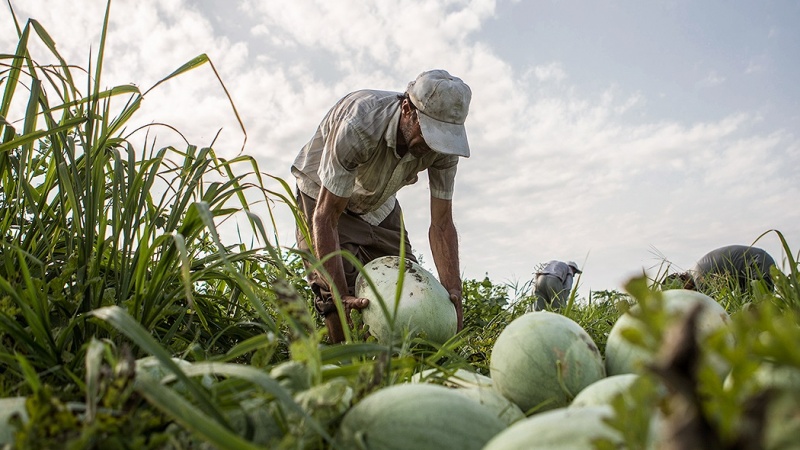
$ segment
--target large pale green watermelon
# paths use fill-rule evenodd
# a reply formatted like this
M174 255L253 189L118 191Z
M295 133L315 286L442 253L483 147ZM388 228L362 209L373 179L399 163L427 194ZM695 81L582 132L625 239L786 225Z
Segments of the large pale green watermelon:
M643 365L652 361L654 356L645 349L631 343L623 337L623 330L630 328L642 331L642 323L631 315L640 309L638 305L634 305L629 312L622 315L613 326L607 339L605 355L606 370L609 376L626 373L639 373L642 369ZM723 307L712 298L699 292L681 289L673 289L662 292L664 309L672 318L673 323L690 311L695 305L699 304L703 306L697 324L697 328L701 339L718 329L726 327L729 321L729 316ZM723 376L727 368L718 360L714 365Z
M453 388L455 392L477 401L483 406L491 411L504 422L509 425L526 417L517 405L506 398L493 388L493 380L489 377L463 369L457 369L452 375L437 369L428 369L412 376L412 382L419 383L431 383Z
M343 418L335 438L338 448L374 450L480 450L493 437L505 428L506 424L490 411L474 401L459 394L453 389L437 385L420 383L396 385L381 389L367 396L350 409Z
M493 347L490 359L490 373L496 389L526 412L534 408L541 411L567 406L582 389L605 376L605 370L600 352L592 339L581 326L572 320L557 313L541 311L526 314L515 319L499 335Z
M606 377L595 382L583 389L574 399L569 407L601 406L604 405L610 405L613 398L622 393L627 392L640 375L636 374L620 374Z
M468 398L475 400L481 405L503 421L507 426L525 418L525 414L517 405L506 398L495 389L485 386L455 388L454 391Z
M14 414L18 414L23 423L28 422L28 417L25 405L26 403L26 397L9 397L0 399L0 447L13 443L14 435L16 429L8 422Z
M622 437L619 432L611 428L603 422L604 418L611 417L612 413L610 407L594 406L580 408L560 408L537 414L515 423L489 441L482 450L527 450L536 449L559 450L570 450L593 449L593 440L600 438L607 438L619 448L623 445Z
M457 331L457 318L455 308L449 298L449 293L432 274L414 262L406 260L402 287L395 315L395 302L400 273L400 257L386 256L372 261L364 266L364 271L356 278L355 296L370 299L369 305L362 310L364 324L369 326L369 331L380 343L386 343L402 334L406 329L412 334L422 334L430 341L443 343L455 335ZM368 284L367 276L375 285L375 290ZM388 315L383 311L380 298L382 299ZM394 317L394 328L391 325L390 317Z

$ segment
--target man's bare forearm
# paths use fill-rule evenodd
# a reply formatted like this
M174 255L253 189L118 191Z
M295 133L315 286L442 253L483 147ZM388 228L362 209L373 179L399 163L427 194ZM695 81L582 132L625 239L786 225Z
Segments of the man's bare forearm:
M460 269L457 232L455 227L452 222L448 225L441 226L431 225L429 232L429 238L431 246L431 250L441 283L447 290L456 289L461 290L462 286L460 275Z
M340 245L338 229L338 222L346 206L348 199L334 195L323 187L319 197L312 220L314 230L312 236L317 257L321 259L340 250ZM341 299L347 317L351 308L362 309L368 305L368 300L350 296L344 269L343 259L339 253L328 258L323 264L326 279L332 292L335 288ZM325 319L331 341L335 343L343 341L345 336L342 324L337 312L326 315Z
M452 203L448 200L443 200L431 198L431 225L429 231L429 240L433 257L439 276L440 281L450 295L450 299L456 309L458 324L458 330L462 330L463 322L462 282L460 276L459 252L457 231L452 218Z
M338 221L346 206L347 199L335 195L326 189L322 187L313 216L313 233L312 237L315 248L316 256L321 259L340 250L340 246L338 230ZM326 279L331 285L331 291L335 287L341 297L348 294L348 289L341 255L336 255L327 259L322 265L327 273Z

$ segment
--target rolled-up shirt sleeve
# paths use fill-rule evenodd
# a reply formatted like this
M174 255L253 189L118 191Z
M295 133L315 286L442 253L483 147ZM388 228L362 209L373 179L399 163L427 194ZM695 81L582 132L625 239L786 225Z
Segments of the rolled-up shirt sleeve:
M448 155L438 159L428 169L428 173L430 192L432 197L445 200L452 200L454 191L455 181L455 177L457 169L458 156Z
M321 157L321 162L318 173L322 185L332 193L340 197L350 198L354 191L358 166L364 157L363 140L359 130L348 120L342 122L332 131L332 135L326 141Z

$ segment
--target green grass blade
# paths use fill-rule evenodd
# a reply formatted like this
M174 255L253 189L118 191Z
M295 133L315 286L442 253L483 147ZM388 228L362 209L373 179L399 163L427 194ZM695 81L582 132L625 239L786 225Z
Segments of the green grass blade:
M270 336L267 334L258 334L238 344L226 352L225 354L218 357L216 359L222 362L229 361L238 358L238 357L272 344L275 338Z
M380 344L372 343L346 343L348 344L332 345L320 348L320 356L322 363L326 364L359 359L367 358L385 353L389 351L388 347Z
M29 145L45 137L73 129L87 121L87 119L83 117L77 117L68 120L58 126L51 128L37 131L22 135L15 138L0 145L0 153L3 153L25 145Z
M69 66L57 50L55 42L37 20L32 19L30 22L42 42L48 49L58 60L63 70L63 75L65 76L67 84L70 86L74 86L74 82L71 73L68 69Z
M21 33L16 50L5 81L6 85L0 105L0 116L7 117L9 112L14 94L19 82L19 79L26 56L28 52L27 48L30 28L27 24Z
M237 110L228 90L214 65L205 53L197 56L184 64L166 77L160 80L144 93L145 95L163 83L171 79L196 68L204 64L208 63L211 67L217 79L220 83L231 106L235 116L244 135L244 141L241 148L243 148L246 143L247 135L243 122Z

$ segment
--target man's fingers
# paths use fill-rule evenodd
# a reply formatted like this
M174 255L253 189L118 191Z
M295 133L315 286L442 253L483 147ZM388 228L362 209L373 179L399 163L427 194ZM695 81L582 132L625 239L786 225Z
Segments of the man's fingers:
M456 306L461 304L462 302L462 293L459 291L451 290L450 292L449 290L450 297L450 301Z
M462 291L454 290L449 291L450 295L450 300L453 304L456 310L457 316L457 330L461 331L463 327L463 308Z
M368 306L369 304L369 300L365 298L353 297L345 300L346 305L350 308L360 310Z

